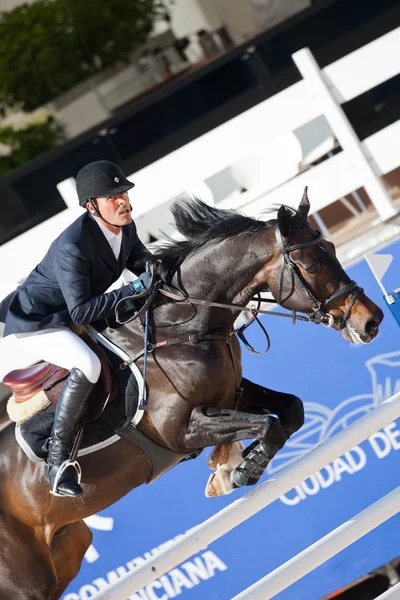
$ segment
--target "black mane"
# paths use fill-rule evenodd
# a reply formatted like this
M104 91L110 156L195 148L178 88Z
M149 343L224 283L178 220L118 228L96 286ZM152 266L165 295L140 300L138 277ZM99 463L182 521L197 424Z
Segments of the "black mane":
M270 228L271 222L260 221L243 215L233 210L222 210L208 205L197 199L191 200L179 200L172 205L171 209L178 231L188 239L180 241L170 240L164 245L157 249L156 254L157 258L161 259L160 275L165 283L170 283L177 269L188 256L208 243L214 241L220 241L245 234L251 233L255 234Z

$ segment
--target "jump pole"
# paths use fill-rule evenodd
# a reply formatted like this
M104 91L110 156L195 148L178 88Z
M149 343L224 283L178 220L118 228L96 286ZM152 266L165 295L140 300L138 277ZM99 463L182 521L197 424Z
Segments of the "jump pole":
M166 549L150 559L133 571L125 575L108 588L92 596L92 600L124 600L199 551L205 549L208 545L251 517L273 502L319 470L369 437L378 430L400 417L400 391L376 408L281 471L201 524L188 531L183 537Z
M377 598L376 600L397 600L400 596L400 583L398 583L392 587Z
M304 576L377 527L400 511L400 486L393 491L370 506L304 550L232 599L233 600L269 600Z

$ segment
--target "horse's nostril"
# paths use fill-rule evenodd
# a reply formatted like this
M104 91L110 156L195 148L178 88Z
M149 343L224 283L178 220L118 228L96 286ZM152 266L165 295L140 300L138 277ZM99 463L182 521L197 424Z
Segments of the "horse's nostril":
M366 333L371 336L375 336L377 335L380 322L380 319L376 318L372 318L367 321L367 322L365 326L365 333Z

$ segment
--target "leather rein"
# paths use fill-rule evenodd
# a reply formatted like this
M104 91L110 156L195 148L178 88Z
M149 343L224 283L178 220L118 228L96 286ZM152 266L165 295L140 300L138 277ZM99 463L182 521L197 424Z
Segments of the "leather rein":
M216 335L189 334L183 337L170 339L153 344L148 342L148 318L146 318L146 327L142 326L145 336L145 348L123 363L119 368L124 369L143 356L147 357L147 353L159 348L187 342L194 343L210 340L221 340L227 343L232 354L231 345L232 336L237 335L249 351L255 354L264 354L270 349L270 341L268 333L258 318L258 314L263 314L288 318L295 324L297 320L322 324L327 327L332 327L336 324L340 330L345 327L355 302L363 290L353 279L345 286L322 301L318 300L303 277L297 265L289 256L292 251L309 247L318 244L323 236L320 232L316 231L316 237L312 240L285 247L277 223L274 229L278 247L282 257L279 290L277 300L261 298L260 294L251 300L259 303L250 307L233 303L229 304L215 302L186 296L183 292L177 293L161 288L162 282L155 279L155 268L153 263L151 267L153 280L150 293L146 292L131 299L136 300L143 296L148 296L142 308L125 321L120 320L116 306L116 319L118 323L125 324L133 320L140 319L143 315L147 315L155 297L159 293L177 302L200 306L221 308L234 311L248 312L252 315L248 322L237 328L232 328L227 335ZM277 311L261 309L259 305L263 302L284 305L283 290L285 273L288 268L294 290L296 281L305 292L309 300L313 311L310 317L297 314L295 310L288 314ZM256 351L246 339L244 332L255 320L259 326L267 341L267 347L262 351ZM351 294L351 300L342 318L333 317L326 308L333 302L342 297Z

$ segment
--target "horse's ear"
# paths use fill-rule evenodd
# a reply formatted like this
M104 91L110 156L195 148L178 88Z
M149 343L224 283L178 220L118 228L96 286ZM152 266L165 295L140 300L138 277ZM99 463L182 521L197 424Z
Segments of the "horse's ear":
M307 220L308 215L310 207L310 203L308 197L308 189L307 185L304 189L304 191L303 196L299 205L298 212L300 216Z
M288 237L292 229L293 219L292 215L288 209L283 205L279 209L277 215L277 220L280 231L283 237Z

